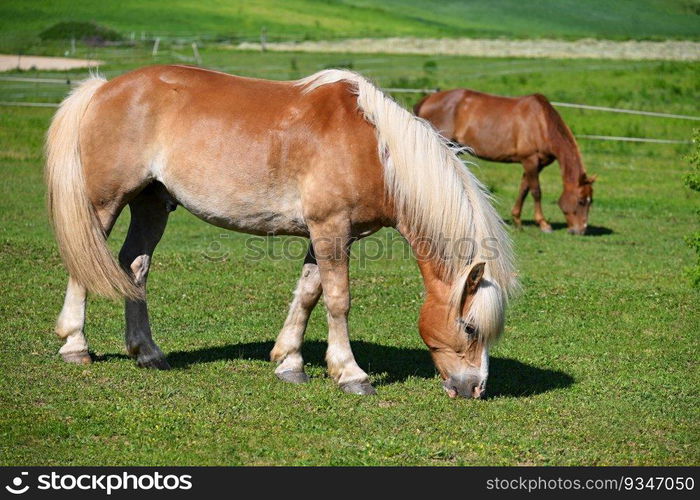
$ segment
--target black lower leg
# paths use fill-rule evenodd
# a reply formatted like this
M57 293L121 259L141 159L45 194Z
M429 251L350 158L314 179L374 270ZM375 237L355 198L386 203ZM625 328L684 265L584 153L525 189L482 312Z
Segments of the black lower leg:
M120 253L120 263L133 277L135 283L145 291L147 278L152 254L164 231L171 208L170 197L162 186L157 184L146 189L130 203L131 221L126 240ZM125 302L125 317L126 321L125 340L128 354L136 359L138 365L142 367L162 369L170 368L163 353L153 340L149 320L147 304L145 300L127 300Z

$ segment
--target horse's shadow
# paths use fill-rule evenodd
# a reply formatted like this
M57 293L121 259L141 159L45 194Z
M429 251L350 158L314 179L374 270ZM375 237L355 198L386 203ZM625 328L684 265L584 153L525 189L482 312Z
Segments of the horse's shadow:
M372 377L375 384L379 386L402 382L411 377L430 379L437 375L427 349L406 348L382 345L365 341L357 340L352 342L352 347L358 361ZM572 376L562 371L532 366L513 359L492 356L490 360L488 390L489 397L516 397L533 395L571 386L575 381ZM269 360L269 354L273 346L273 342L250 342L252 343L229 344L184 351L171 352L166 358L173 368L186 369L191 365L222 360ZM313 366L325 366L324 355L327 343L311 340L304 342L303 353L305 360ZM100 359L126 357L122 355L107 354Z
M600 236L612 234L615 232L611 229L603 226L588 225L584 236ZM560 222L550 222L551 227L555 231L562 230L566 230L568 227L566 223ZM522 226L538 226L538 224L533 220L522 220Z

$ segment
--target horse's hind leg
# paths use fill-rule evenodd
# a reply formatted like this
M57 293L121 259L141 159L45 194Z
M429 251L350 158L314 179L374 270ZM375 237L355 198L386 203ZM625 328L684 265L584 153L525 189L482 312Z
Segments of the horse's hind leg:
M83 330L85 319L86 293L86 289L72 278L69 278L66 294L63 307L56 323L55 333L62 339L66 341L59 351L64 361L71 363L83 364L87 364L91 362L91 358L88 351L88 345Z
M162 186L153 185L147 188L130 203L131 221L127 236L119 255L120 264L131 273L136 284L145 291L147 278L152 255L164 232L169 213L174 206ZM149 322L146 300L125 300L125 312L126 326L125 337L127 353L136 359L138 365L142 367L162 369L170 369L163 353L153 340Z
M294 295L285 323L277 338L275 345L270 354L271 360L278 363L275 373L278 378L284 381L294 383L304 383L308 381L308 377L304 371L304 365L301 350L304 335L310 314L317 303L322 292L320 273L313 251L313 247L310 245Z
M84 332L85 315L87 292L85 288L70 276L68 283L63 306L56 323L55 330L56 335L65 341L59 351L64 361L69 363L86 364L91 363L91 359L86 338ZM119 205L114 205L109 208L97 209L97 214L102 224L105 234L109 235L114 223L121 212L121 208L115 208Z

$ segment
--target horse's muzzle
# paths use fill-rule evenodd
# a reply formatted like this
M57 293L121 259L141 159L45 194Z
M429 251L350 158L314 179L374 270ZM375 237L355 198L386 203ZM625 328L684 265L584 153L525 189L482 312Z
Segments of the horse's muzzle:
M571 227L568 229L568 233L574 235L583 235L586 233L587 225L583 225L585 226L574 228L576 227Z
M483 399L485 396L485 388L480 376L476 375L469 375L465 376L452 376L443 382L443 387L450 398L462 397L469 399Z

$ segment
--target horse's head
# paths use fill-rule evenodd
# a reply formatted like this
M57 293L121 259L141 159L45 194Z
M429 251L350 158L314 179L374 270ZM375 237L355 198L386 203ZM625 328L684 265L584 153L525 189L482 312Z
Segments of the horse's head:
M579 179L577 184L566 184L558 203L566 218L568 227L568 232L572 234L583 235L587 229L589 212L593 199L593 190L592 186L595 181L595 176L587 176L584 172Z
M419 325L420 334L429 349L434 362L443 380L443 386L450 397L483 398L485 394L486 382L488 375L488 343L499 334L503 324L503 315L505 306L500 288L484 277L486 264L482 262L473 265L467 275L453 284L446 283L437 277L430 266L422 262L421 267L426 283L426 298L421 310ZM455 293L459 294L455 301Z

